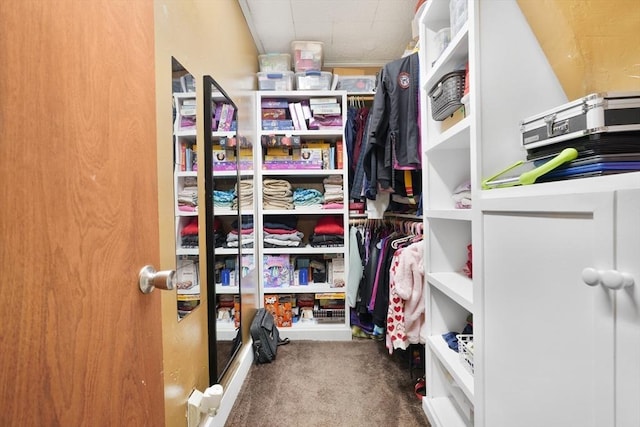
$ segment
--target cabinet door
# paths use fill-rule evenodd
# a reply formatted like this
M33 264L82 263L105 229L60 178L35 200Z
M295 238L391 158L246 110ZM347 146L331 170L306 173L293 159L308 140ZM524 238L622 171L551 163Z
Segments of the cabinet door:
M638 225L640 216L640 190L616 191L617 208L616 225L616 270L621 273L626 273L632 276L635 282L633 286L621 290L616 293L616 380L616 427L636 427L640 425L640 293L639 287L640 281L640 229Z
M588 287L581 278L583 269L589 267L605 270L614 268L614 192L513 198L487 201L482 210L484 273L484 313L485 317L483 349L484 385L484 412L482 425L494 427L528 426L597 427L614 426L614 292L600 285Z

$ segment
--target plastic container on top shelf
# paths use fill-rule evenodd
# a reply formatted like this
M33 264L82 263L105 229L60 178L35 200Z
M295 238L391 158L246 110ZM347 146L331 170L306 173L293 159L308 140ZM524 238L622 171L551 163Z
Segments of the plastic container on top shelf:
M260 70L260 72L282 72L291 71L291 55L289 54L272 53L268 54L258 55Z
M359 93L369 93L375 91L376 80L376 76L370 75L348 75L344 76L339 76L337 84L337 90L344 90L348 92Z
M323 63L323 43L315 41L293 41L291 44L291 48L295 72L302 72L310 70L321 70Z
M293 83L294 73L291 71L284 71L280 72L258 72L257 74L259 90L273 90L282 91L293 90Z
M451 30L449 27L445 27L437 32L434 39L435 41L436 57L439 57L442 52L446 49L450 42L451 38Z
M450 15L449 13L450 21L450 37L454 38L459 31L467 20L467 0L450 0L449 7Z
M313 70L311 70L304 72L299 72L295 73L296 77L296 86L297 90L330 90L332 79L332 73Z

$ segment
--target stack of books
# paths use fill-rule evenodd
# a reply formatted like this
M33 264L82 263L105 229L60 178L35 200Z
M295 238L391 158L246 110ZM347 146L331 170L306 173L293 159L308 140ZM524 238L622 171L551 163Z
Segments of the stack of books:
M288 101L285 99L268 99L266 98L261 100L261 110L262 130L295 130L292 119L287 117L287 112L289 105Z
M315 296L315 301L313 313L314 320L319 323L344 323L345 319L345 293L317 293Z
M309 98L309 105L311 116L309 120L308 128L314 130L332 130L341 129L343 125L342 118L341 108L337 98L330 97Z

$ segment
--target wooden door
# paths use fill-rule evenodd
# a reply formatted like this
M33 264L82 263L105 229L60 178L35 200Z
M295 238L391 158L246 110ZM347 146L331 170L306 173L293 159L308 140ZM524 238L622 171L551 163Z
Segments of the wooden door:
M0 171L2 178L0 193L1 272L0 303L0 426L160 426L164 424L160 291L145 296L138 290L137 275L143 264L159 265L153 5L152 0L121 0L0 1Z
M495 200L483 207L483 294L484 338L481 342L484 403L484 416L479 425L494 427L520 426L597 427L614 426L614 336L615 320L614 305L615 293L602 286L589 286L581 279L584 268L607 270L615 268L614 205L614 192L588 194L573 194Z

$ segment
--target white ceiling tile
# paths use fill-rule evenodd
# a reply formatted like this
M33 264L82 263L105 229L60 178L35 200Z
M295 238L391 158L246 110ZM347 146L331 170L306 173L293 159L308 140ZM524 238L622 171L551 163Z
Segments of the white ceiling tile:
M260 52L289 52L291 40L313 40L324 42L324 63L382 64L401 56L407 43L411 40L411 22L414 15L416 0L238 0L245 16Z

